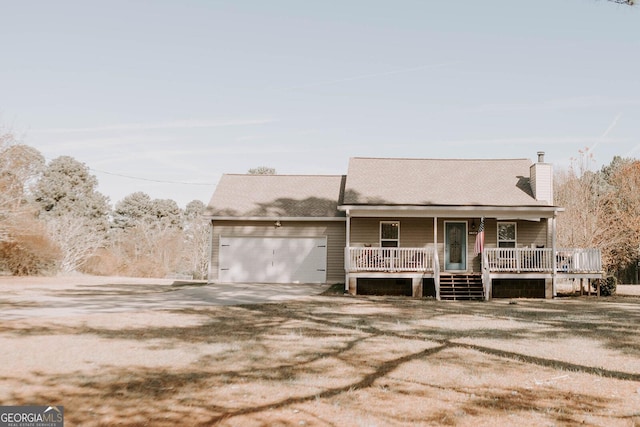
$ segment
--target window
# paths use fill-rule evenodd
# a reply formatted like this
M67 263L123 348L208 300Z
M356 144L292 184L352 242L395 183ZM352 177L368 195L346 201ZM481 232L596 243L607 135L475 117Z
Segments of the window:
M516 248L516 222L502 222L497 224L498 242L498 247L503 248Z
M399 247L399 227L400 225L398 221L382 221L380 224L380 247Z

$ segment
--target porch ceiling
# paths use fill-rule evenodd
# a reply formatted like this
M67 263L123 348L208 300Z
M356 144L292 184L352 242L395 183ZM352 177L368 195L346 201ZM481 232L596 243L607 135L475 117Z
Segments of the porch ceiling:
M437 217L460 218L484 217L508 220L514 220L519 219L533 221L538 221L542 218L553 218L558 213L565 210L562 208L551 206L512 206L508 207L504 206L372 206L350 205L343 205L338 208L345 211L349 217L423 217L428 218Z

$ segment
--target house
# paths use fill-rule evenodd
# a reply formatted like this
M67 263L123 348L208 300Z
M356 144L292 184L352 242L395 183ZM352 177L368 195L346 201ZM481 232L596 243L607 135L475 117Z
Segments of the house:
M208 207L211 230L211 249L209 281L227 283L243 282L286 283L306 282L345 283L345 290L353 294L381 293L452 299L511 297L552 298L559 278L592 279L602 277L600 250L587 248L558 248L555 239L556 218L563 210L553 202L553 171L540 152L536 163L526 159L433 159L351 158L346 176L226 175L222 177Z

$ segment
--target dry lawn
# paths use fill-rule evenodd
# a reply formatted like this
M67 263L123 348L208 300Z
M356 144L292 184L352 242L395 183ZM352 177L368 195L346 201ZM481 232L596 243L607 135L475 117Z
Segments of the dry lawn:
M47 404L64 405L66 425L101 426L123 425L176 426L384 426L429 425L491 426L511 425L564 426L579 425L640 426L640 299L635 297L591 298L564 298L551 301L531 300L480 302L442 302L406 298L354 297L335 295L294 302L226 307L199 306L177 310L157 310L2 321L0 328L0 405Z

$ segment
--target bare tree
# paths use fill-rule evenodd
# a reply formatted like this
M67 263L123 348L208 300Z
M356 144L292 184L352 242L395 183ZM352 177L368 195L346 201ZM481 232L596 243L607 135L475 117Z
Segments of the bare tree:
M603 249L603 260L606 265L611 265L612 261L610 248L619 243L612 234L612 225L607 217L607 212L604 206L604 201L608 196L610 189L600 173L594 172L588 169L593 159L589 150L580 150L578 159L573 159L570 169L556 174L556 186L555 190L557 205L564 207L565 211L559 215L557 232L558 244L563 247L595 247Z
M182 212L175 201L166 199L152 199L146 194L142 192L137 192L129 195L116 204L114 212L114 227L111 250L118 260L118 273L139 276L163 276L178 269L182 257L181 252L183 247Z
M611 273L618 272L640 258L640 162L616 157L599 171L591 171L589 166L593 160L589 150L580 150L579 159L574 159L568 171L558 173L556 177L556 192L558 204L566 209L558 218L558 244L564 247L596 247L601 249L605 269Z
M44 158L40 152L33 148L18 142L13 134L0 128L0 219L6 219L12 216L21 214L20 210L28 203L28 196L32 185L42 172L44 165ZM0 224L0 228L7 228L1 226L6 223L3 220ZM6 235L5 229L0 235Z
M49 238L44 223L36 218L33 214L12 216L4 221L7 225L9 230L8 237L0 243L0 268L16 275L32 275L55 272L60 254L59 248Z
M610 250L615 262L613 264L617 270L621 270L640 259L640 161L623 163L610 175L609 182L612 188L604 204L611 231L611 235L616 243Z
M40 152L34 148L21 144L8 144L0 148L0 212L9 212L18 210L27 202L27 198L32 186L42 172L45 164L44 158Z
M44 158L36 149L20 143L13 134L0 128L0 269L6 270L16 275L38 274L54 270L56 260L59 254L58 249L49 239L43 222L37 219L37 210L30 202L31 187L42 171L44 164Z
M81 217L71 213L61 215L53 216L47 219L46 224L49 235L55 238L55 240L60 250L59 271L68 272L78 271L90 258L100 248L104 246L105 242L105 234L98 232L92 232L95 228L95 223L90 219Z
M208 221L202 217L206 207L202 201L195 200L186 205L184 217L184 244L183 255L186 271L190 271L196 280L206 278L208 266L209 240L209 234Z

